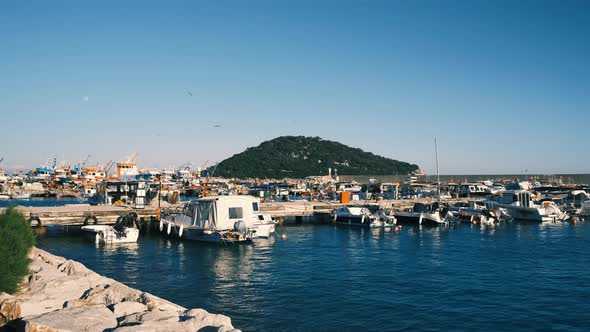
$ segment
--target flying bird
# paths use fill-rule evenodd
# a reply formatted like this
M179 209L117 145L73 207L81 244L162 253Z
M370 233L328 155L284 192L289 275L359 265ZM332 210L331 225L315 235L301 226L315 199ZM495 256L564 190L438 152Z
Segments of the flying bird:
M193 96L193 95L190 91L185 88L186 89L184 89L187 94L191 96Z
M216 124L212 127L216 128L220 128L222 126L220 124Z

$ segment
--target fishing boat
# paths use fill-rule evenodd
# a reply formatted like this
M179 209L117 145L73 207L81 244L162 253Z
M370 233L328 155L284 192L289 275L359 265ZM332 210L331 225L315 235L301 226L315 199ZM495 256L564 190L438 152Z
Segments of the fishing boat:
M10 199L10 195L2 194L0 194L0 200L8 200Z
M133 243L137 242L139 235L139 226L136 215L132 213L127 216L120 217L113 226L107 225L93 225L83 226L81 229L89 240L93 241L98 244L110 244Z
M532 198L531 192L524 190L507 190L493 196L488 200L484 201L485 204L491 208L501 208L505 209L509 216L515 220L541 222L549 222L562 221L568 218L568 214L560 210L560 209L553 201L545 201L540 205L535 204Z
M199 241L225 243L235 243L251 241L256 235L257 227L264 225L260 230L262 235L270 234L274 227L270 227L265 223L259 223L255 226L255 220L259 220L259 200L251 196L210 196L186 203L183 209L182 213L163 216L160 221L160 230L165 232L169 235L176 235L181 238Z
M334 213L333 219L336 224L354 226L377 228L394 227L396 224L396 218L391 215L387 215L383 210L376 206L345 206L337 209Z

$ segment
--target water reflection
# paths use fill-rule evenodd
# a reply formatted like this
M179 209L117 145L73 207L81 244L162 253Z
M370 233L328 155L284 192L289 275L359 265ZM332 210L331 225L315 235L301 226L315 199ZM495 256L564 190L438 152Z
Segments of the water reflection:
M103 252L106 257L124 254L125 255L137 255L139 251L139 245L137 242L133 243L127 243L109 244L94 242L95 248L98 250ZM92 243L92 241L88 240L87 243Z

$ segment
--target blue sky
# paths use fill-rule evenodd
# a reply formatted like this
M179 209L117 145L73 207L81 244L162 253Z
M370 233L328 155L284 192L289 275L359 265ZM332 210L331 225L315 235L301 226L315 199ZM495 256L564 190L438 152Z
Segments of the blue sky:
M91 4L79 1L4 1L0 3L0 121L3 135L0 153L8 167L35 167L54 155L74 162L91 153L93 161L119 160L136 150L140 167L168 167L186 162L219 161L263 141L282 135L319 136L389 157L418 164L432 174L434 167L433 137L438 138L441 174L519 173L590 173L587 130L590 124L590 1L359 1L102 1Z

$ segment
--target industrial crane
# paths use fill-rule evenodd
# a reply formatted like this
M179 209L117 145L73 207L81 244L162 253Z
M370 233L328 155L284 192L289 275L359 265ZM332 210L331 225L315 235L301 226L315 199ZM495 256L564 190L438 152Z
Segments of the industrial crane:
M205 168L209 161L210 160L206 160L197 170L197 177L199 178L201 177L201 173L204 168Z
M89 159L91 156L89 153L86 158L82 163L80 169L83 169L86 165L89 160Z
M110 160L105 164L104 168L105 174L105 176L108 180L108 173L114 164L112 160Z
M130 156L127 161L127 163L134 163L136 161L137 157L138 156L136 152L133 152Z

